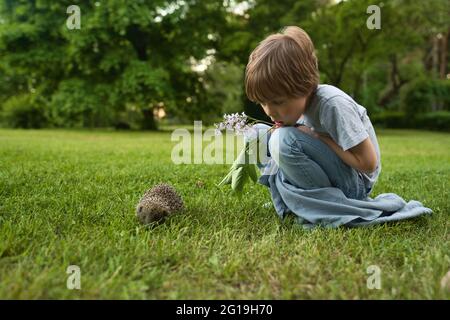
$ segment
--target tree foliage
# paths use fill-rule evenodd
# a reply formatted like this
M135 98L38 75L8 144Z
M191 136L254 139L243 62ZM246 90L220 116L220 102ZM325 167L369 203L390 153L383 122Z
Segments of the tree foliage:
M224 112L245 111L251 116L265 119L262 109L245 98L243 76L250 52L264 37L289 25L299 25L309 33L316 46L322 82L338 86L350 94L373 113L384 110L403 110L406 103L413 109L430 110L421 104L431 101L431 111L448 109L448 69L449 25L447 0L420 1L406 0L391 0L379 3L381 11L381 29L369 29L366 25L370 0L351 0L338 2L330 0L251 0L247 1L229 0L222 1L172 0L132 1L118 0L100 1L0 0L0 112L3 120L15 126L86 126L109 126L133 120L136 126L145 129L157 128L153 112L163 107L168 117L184 121L201 120L211 123ZM78 5L81 11L81 29L71 29L66 26L69 5ZM405 92L418 83L429 83L417 92L418 102ZM205 70L197 70L192 67L199 64ZM240 13L235 9L240 6L246 7ZM34 116L26 118L27 110ZM11 121L17 116L20 121ZM126 116L132 111L133 117Z

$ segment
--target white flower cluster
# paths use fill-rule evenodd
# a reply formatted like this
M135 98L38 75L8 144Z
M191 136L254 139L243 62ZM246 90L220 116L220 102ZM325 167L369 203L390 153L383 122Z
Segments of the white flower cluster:
M229 130L233 131L238 135L244 134L251 129L251 124L247 124L248 117L243 111L241 114L237 113L231 114L224 114L224 120L218 124L214 124L215 126L215 135L221 135L223 130Z

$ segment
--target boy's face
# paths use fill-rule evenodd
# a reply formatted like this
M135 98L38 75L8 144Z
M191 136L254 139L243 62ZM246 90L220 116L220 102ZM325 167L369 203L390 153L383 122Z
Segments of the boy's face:
M302 97L300 98L280 98L273 101L261 105L265 112L272 120L272 121L280 123L282 125L286 125L290 126L295 124L305 111L306 107L307 97Z

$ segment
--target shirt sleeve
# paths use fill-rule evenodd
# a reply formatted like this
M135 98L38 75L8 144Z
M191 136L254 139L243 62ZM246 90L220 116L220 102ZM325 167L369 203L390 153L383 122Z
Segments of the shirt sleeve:
M345 151L357 145L369 137L369 136L359 115L356 109L356 105L344 97L336 96L326 101L324 105L321 106L319 116L321 125L333 139Z

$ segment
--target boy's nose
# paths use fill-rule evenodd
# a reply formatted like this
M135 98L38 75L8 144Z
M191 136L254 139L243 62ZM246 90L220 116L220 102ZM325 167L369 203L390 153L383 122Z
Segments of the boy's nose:
M271 114L270 116L273 122L274 121L281 121L280 117L278 116L280 115L275 114Z
M267 115L273 119L277 119L278 115L276 112L270 109L268 109Z

